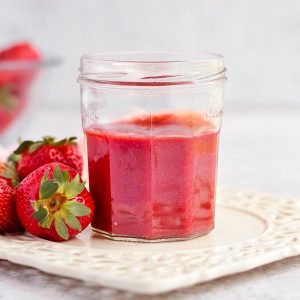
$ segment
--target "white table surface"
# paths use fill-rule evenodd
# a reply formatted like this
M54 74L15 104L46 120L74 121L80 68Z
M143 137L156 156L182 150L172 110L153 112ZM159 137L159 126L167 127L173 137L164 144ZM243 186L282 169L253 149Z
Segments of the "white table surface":
M300 200L300 107L268 107L257 109L249 107L234 109L229 107L225 113L224 123L220 146L219 171L219 184L234 187L245 190L252 190L298 196ZM269 300L273 299L288 300L300 299L300 256L255 269L249 272L220 279L204 284L158 296L142 296L101 287L95 287L79 281L46 274L30 268L14 265L5 261L0 261L0 299L67 299L83 299L87 300L100 299L210 299L238 300L257 299ZM80 134L80 119L77 113L65 111L57 112L51 111L41 112L33 118L22 137L34 137L51 133L61 136L65 134Z

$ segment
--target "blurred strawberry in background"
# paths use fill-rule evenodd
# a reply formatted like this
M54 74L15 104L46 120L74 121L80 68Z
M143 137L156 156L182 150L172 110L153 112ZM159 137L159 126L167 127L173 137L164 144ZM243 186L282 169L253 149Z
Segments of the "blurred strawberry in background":
M29 95L29 91L32 84L37 75L39 64L41 60L41 56L37 49L32 45L26 42L22 42L13 45L0 51L0 136L14 123L24 110L27 104Z

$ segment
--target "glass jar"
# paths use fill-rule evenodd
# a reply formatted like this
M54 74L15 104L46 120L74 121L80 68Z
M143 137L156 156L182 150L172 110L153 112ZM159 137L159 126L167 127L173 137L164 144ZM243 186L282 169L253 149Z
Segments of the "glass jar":
M109 238L117 240L155 241L183 240L207 234L214 228L214 213L218 144L223 108L223 89L225 78L225 70L222 56L208 53L127 52L123 53L88 54L81 57L81 64L79 80L81 87L81 111L85 139L88 181L89 189L95 202L95 213L92 223L93 230Z

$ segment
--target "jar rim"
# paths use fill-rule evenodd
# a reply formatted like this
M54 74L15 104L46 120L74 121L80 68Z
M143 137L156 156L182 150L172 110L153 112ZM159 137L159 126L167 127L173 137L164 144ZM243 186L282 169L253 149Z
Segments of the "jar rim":
M194 84L225 81L225 73L224 60L222 55L208 52L200 52L158 51L126 51L124 52L115 52L93 53L86 54L81 57L81 61L79 81L81 83L113 85L116 86L162 86Z
M160 64L164 63L168 64L185 63L193 63L213 61L220 60L224 59L222 55L216 53L208 52L193 52L189 51L185 52L181 51L118 51L114 52L104 52L88 53L81 56L81 60L91 60L107 62L129 63L138 64Z

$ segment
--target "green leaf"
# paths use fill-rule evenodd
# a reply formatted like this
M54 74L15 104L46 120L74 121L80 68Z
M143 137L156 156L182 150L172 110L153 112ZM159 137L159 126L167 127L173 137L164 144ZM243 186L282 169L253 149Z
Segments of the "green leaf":
M64 181L63 175L61 170L58 165L56 165L53 172L53 179L60 184Z
M49 172L47 171L46 171L43 176L41 180L41 184L47 181L48 179Z
M65 138L54 143L54 145L58 146L67 145L76 145L78 144L74 141L78 138L73 136L69 138Z
M73 215L67 211L64 211L64 215L63 218L66 224L70 227L76 230L81 231L82 229L81 225L77 217Z
M17 188L19 186L20 182L20 180L16 179L11 179L11 185L13 188Z
M31 204L35 211L38 211L40 207L39 203L37 202L39 201L32 201L32 203Z
M14 170L13 170L7 165L6 165L2 173L1 172L1 176L6 178L9 179L13 179L15 177Z
M69 239L69 235L68 230L64 222L59 214L55 214L54 218L54 222L56 231L60 237L61 237L65 240L67 240Z
M30 154L36 151L45 144L43 143L45 142L39 141L37 142L36 142L32 144L28 147L28 150Z
M43 140L47 141L52 140L52 141L55 140L55 137L48 135L47 136L43 136Z
M6 163L6 164L4 169L0 175L3 177L8 178L6 179L11 179L11 184L13 187L17 187L20 183L21 180L20 179L17 173L16 168L14 163L10 162Z
M48 213L47 209L43 208L41 209L40 209L34 212L32 216L35 219L40 223L42 223L48 214Z
M73 137L69 137L68 142L72 142L78 139L77 138L76 136L71 136Z
M63 181L67 183L70 181L70 176L68 172L69 171L63 170L62 171Z
M79 202L73 201L67 201L63 204L63 208L69 212L70 213L76 216L86 216L90 215L91 211L90 208L83 204Z
M39 196L40 199L45 199L49 198L54 195L57 191L59 187L59 185L55 182L52 180L47 180L43 182L42 182L40 187Z
M19 162L21 156L20 154L16 154L12 153L8 158L8 162L14 163L15 164Z
M83 191L85 187L85 183L81 183L79 174L77 174L71 182L65 184L64 188L64 192L65 196L69 199L73 198Z
M75 136L71 136L73 137L69 137L67 140L66 144L72 145L76 145L74 146L78 145L76 141L77 139L77 137Z
M43 139L43 143L46 144L53 144L55 141L55 137L51 136L44 136Z
M24 140L14 152L14 154L21 154L25 151L33 144L34 144L34 142L29 140L25 141Z
M54 218L53 215L47 215L46 218L45 217L43 221L40 225L44 228L48 228L48 230L51 226Z
M31 204L35 211L39 210L39 209L43 208L44 204L44 200L33 200L31 203Z
M55 143L56 146L61 146L66 144L67 140L66 138L63 139Z

